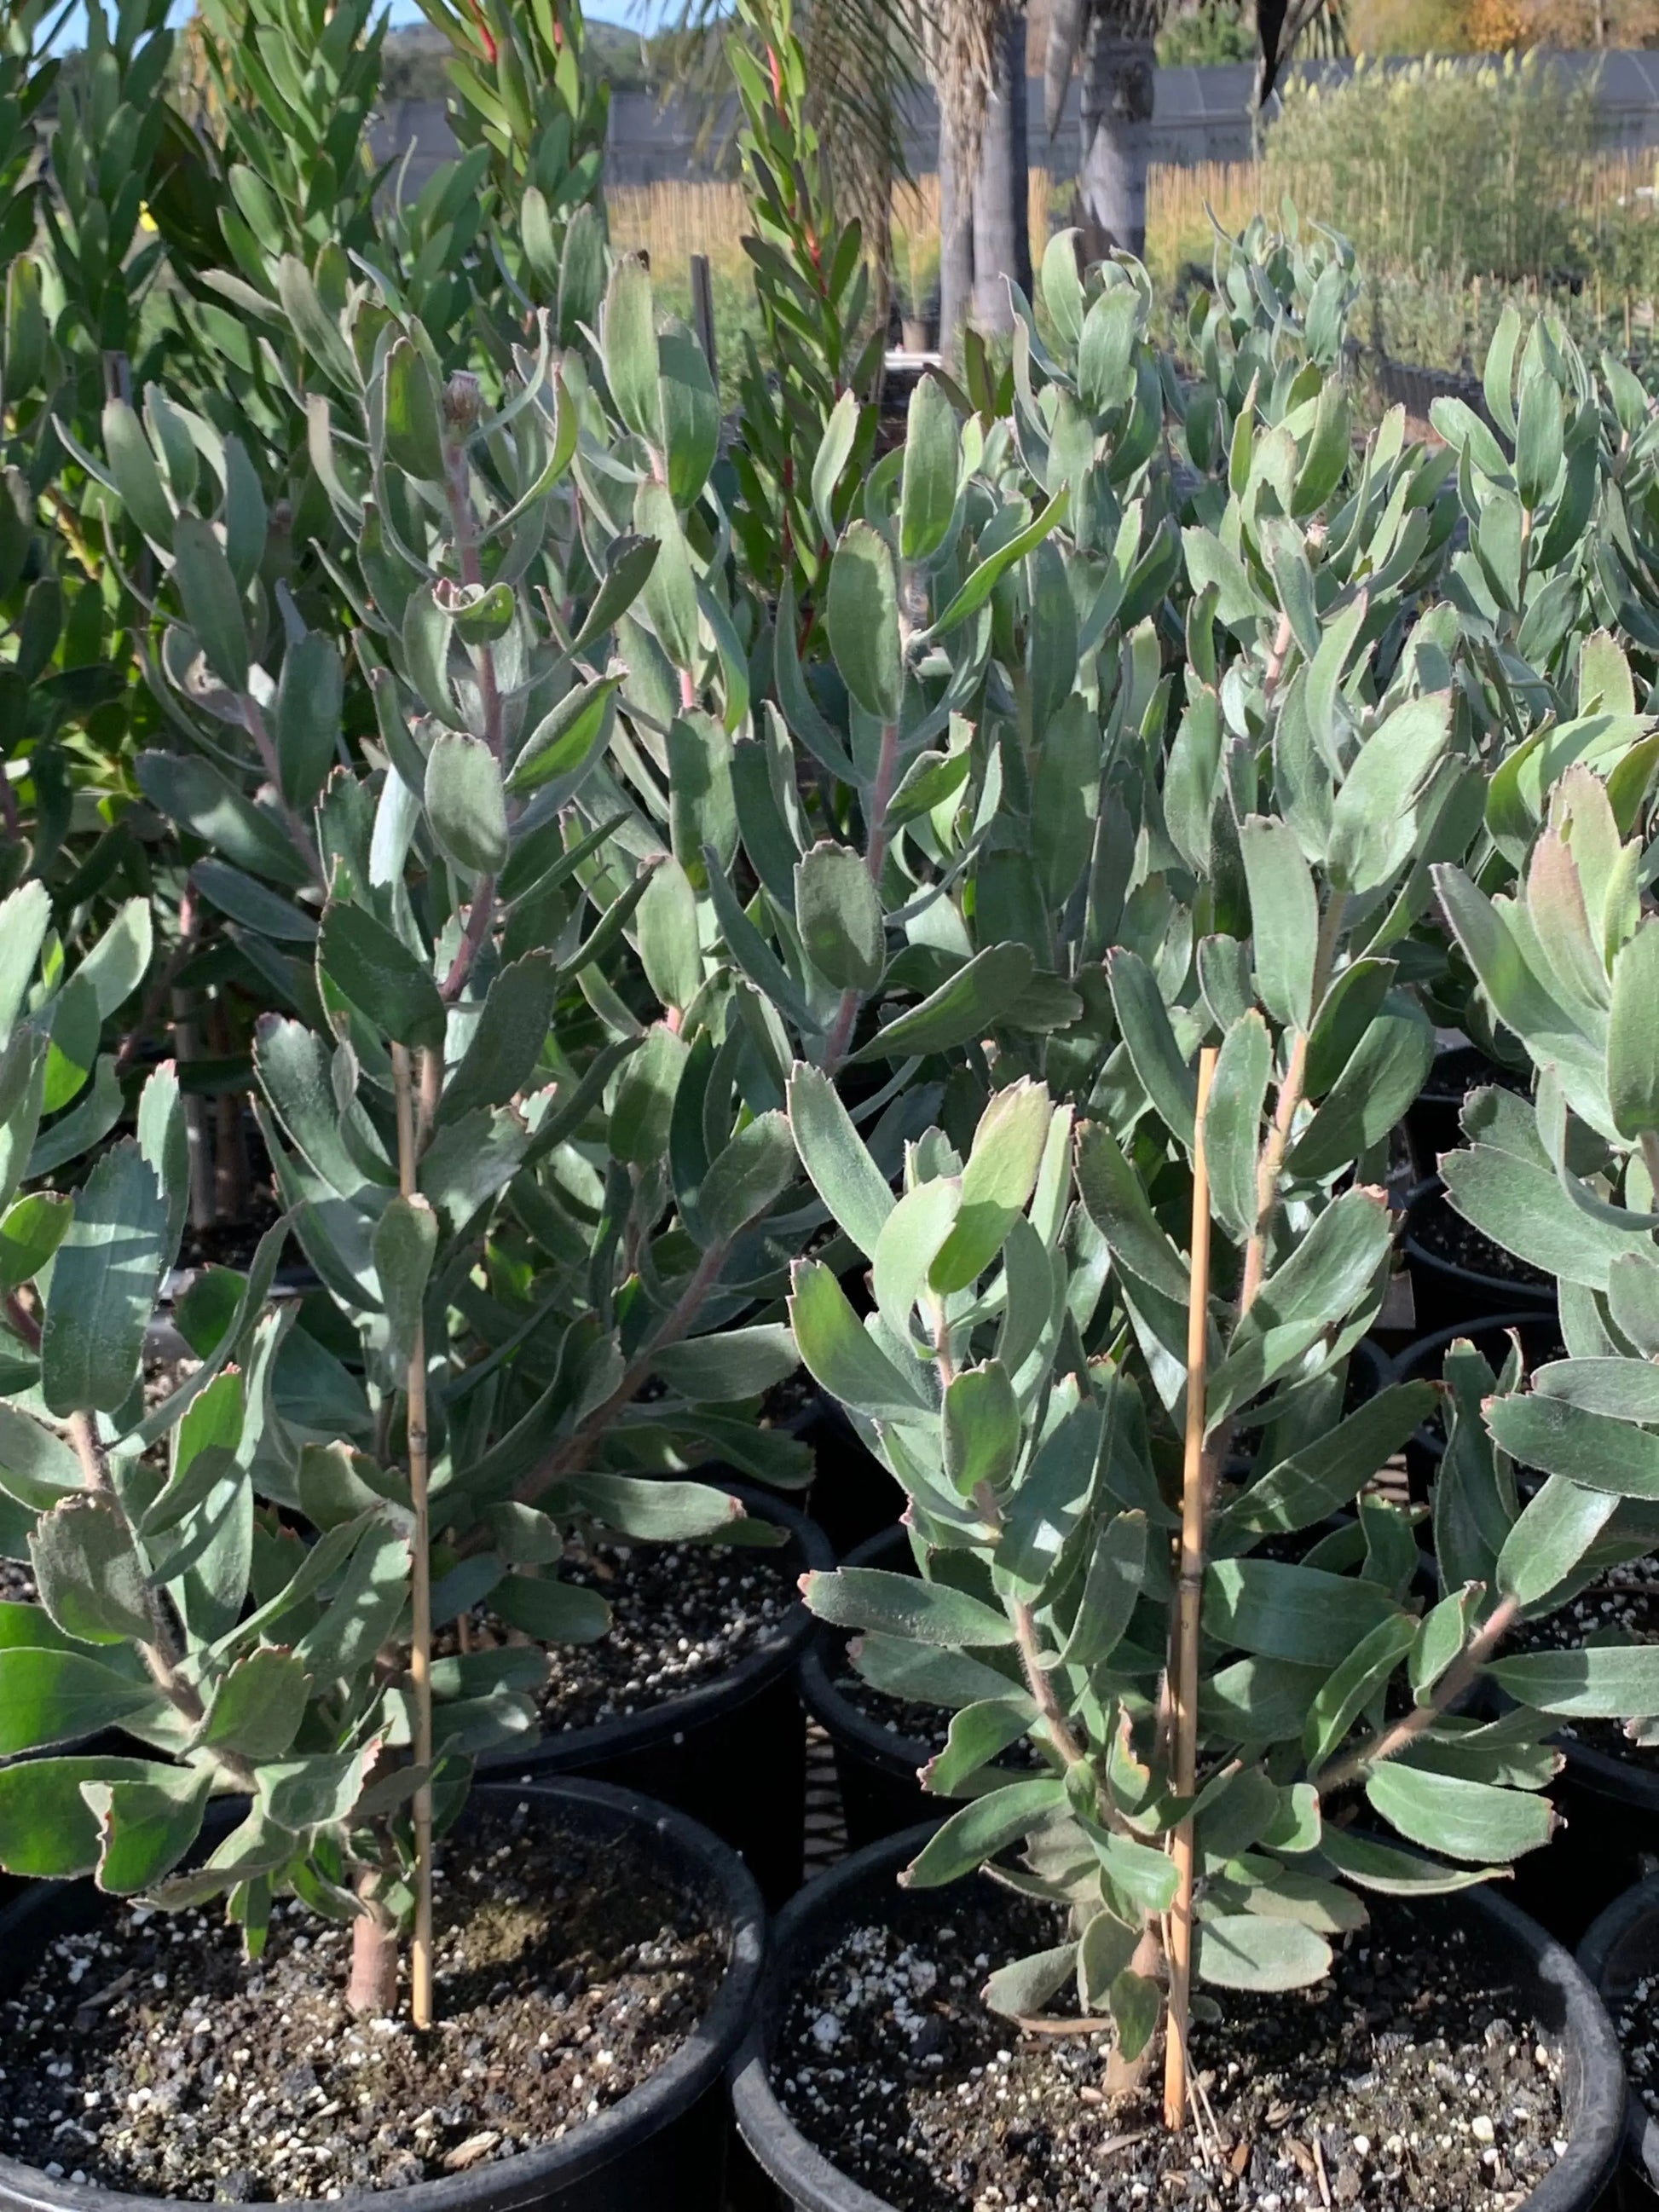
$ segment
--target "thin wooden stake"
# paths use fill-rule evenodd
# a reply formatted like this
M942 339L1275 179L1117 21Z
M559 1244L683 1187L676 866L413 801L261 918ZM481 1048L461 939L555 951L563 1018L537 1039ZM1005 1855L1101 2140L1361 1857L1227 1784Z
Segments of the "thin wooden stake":
M1210 1244L1210 1201L1206 1144L1206 1116L1218 1052L1206 1046L1200 1058L1194 1155L1181 1561L1171 1658L1174 1685L1173 1782L1177 1796L1190 1798L1195 1792L1199 1641L1206 1532L1205 1415ZM1193 1926L1194 1834L1191 1816L1179 1824L1172 1841L1178 1887L1170 1915L1169 1942L1169 2020L1165 2049L1164 2122L1172 2131L1186 2125L1188 2097L1187 2053Z
M413 1516L411 1583L412 1621L410 1670L415 1707L413 1759L426 1777L414 1794L416 1912L411 1954L411 2016L416 2028L429 2028L433 2021L433 1893L431 1771L434 1741L431 1668L432 1618L431 1614L427 1371L423 1326L417 1325L406 1376L406 1408L411 1505ZM396 1105L400 1194L407 1199L416 1195L417 1149L414 1096L408 1048L395 1042L392 1047Z

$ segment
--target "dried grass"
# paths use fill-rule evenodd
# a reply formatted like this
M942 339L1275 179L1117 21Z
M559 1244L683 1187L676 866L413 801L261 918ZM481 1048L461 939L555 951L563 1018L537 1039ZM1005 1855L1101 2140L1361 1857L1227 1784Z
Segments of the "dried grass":
M750 226L743 188L735 182L674 181L641 186L611 185L605 194L611 235L617 247L647 253L653 270L671 282L683 275L693 253L707 253L715 274L745 275L748 264L740 241ZM895 257L902 294L923 298L937 277L939 210L939 179L931 172L910 185L896 188L893 201ZM1034 167L1029 173L1028 206L1033 256L1039 259L1051 230L1051 181L1047 169Z

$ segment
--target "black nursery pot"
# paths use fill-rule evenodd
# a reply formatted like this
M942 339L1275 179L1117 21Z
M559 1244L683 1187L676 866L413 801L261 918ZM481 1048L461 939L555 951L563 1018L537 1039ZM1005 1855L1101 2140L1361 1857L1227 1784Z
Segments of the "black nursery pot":
M813 1632L812 1617L798 1600L768 1640L716 1679L643 1711L545 1736L535 1744L501 1753L489 1767L536 1778L583 1776L641 1792L700 1820L742 1856L770 1906L778 1906L799 1888L805 1871L805 1725L794 1681L799 1661ZM741 1499L749 1513L787 1530L793 1570L828 1570L836 1560L817 1524L769 1492L727 1481L722 1486Z
M1562 1735L1555 1740L1566 1761L1549 1791L1562 1822L1547 1848L1516 1862L1514 1893L1517 1902L1564 1942L1572 1943L1651 1867L1659 1848L1659 1774Z
M1564 1353L1556 1313L1534 1306L1512 1310L1496 1308L1417 1339L1405 1348L1395 1364L1393 1380L1439 1382L1447 1352L1455 1340L1465 1337L1473 1342L1497 1372L1509 1354L1510 1330L1519 1334L1527 1371ZM1444 1449L1443 1431L1433 1424L1424 1424L1406 1443L1405 1455L1411 1496L1418 1503L1426 1502Z
M800 1698L808 1713L825 1729L834 1753L849 1848L856 1850L938 1814L938 1802L921 1790L917 1770L933 1755L933 1747L923 1740L898 1733L868 1717L836 1684L834 1669L845 1639L835 1630L820 1626L801 1657L799 1679ZM846 1565L914 1573L915 1561L905 1529L892 1526L846 1555Z
M1403 1119L1415 1173L1425 1180L1437 1176L1440 1156L1465 1142L1460 1118L1467 1093L1487 1085L1511 1086L1524 1091L1524 1083L1514 1072L1501 1068L1476 1047L1467 1043L1447 1048L1436 1054L1422 1091Z
M1577 1960L1612 2016L1630 1999L1638 1984L1659 1975L1659 1875L1650 1875L1626 1890L1600 1914L1579 1946ZM1632 2083L1626 2105L1624 2162L1617 2192L1619 2203L1631 2209L1659 2203L1659 2124Z
M781 2203L800 2212L893 2212L890 2204L841 2173L799 2131L771 2090L769 2065L793 1990L850 1928L884 1918L896 1894L896 1876L932 1833L930 1825L871 1846L812 1882L777 1920L757 2017L733 2065L732 2092L739 2136L755 2161L775 2186ZM1522 2202L1524 2212L1586 2212L1597 2203L1618 2165L1624 2126L1625 2085L1612 2027L1589 1980L1567 1951L1530 1919L1484 1887L1462 1893L1457 1901L1487 1950L1503 1962L1518 2002L1563 2048L1562 2086L1569 2126L1569 2149Z
M811 1515L839 1559L846 1559L854 1549L892 1527L904 1506L904 1495L895 1479L866 1447L842 1409L823 1394L815 1392L812 1402L790 1425L796 1437L809 1446L814 1455L814 1475L807 1499Z
M730 1851L702 1827L666 1808L602 1784L567 1781L476 1785L471 1802L480 1809L530 1804L602 1840L610 1836L644 1844L662 1869L730 1939L726 1971L708 2013L665 2066L615 2106L545 2147L435 2180L354 2195L337 2201L368 2212L720 2212L724 2198L729 2111L722 2076L753 2015L765 1955L765 1915L754 1881ZM47 1944L64 1934L94 1928L111 1908L89 1882L33 1884L0 1916L0 1994L8 1994ZM123 2193L54 2178L9 2157L0 2156L0 2212L177 2212L177 2198Z
M1557 1305L1556 1284L1547 1279L1510 1275L1460 1263L1433 1246L1433 1225L1448 1222L1463 1228L1437 1179L1419 1185L1407 1199L1402 1242L1412 1285L1416 1324L1420 1333L1431 1334L1494 1313L1518 1310L1553 1315Z

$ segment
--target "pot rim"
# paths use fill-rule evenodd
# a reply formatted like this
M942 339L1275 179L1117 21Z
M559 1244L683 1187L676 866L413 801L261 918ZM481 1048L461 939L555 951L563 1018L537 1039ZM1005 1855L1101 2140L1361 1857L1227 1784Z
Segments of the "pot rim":
M670 2060L608 2111L580 2123L556 2142L454 2175L384 2190L359 2191L331 2201L343 2212L407 2206L409 2212L507 2212L538 2203L553 2185L568 2186L602 2167L627 2142L648 2139L679 2117L716 2084L744 2032L758 1994L766 1954L767 1920L757 1886L740 1858L708 1829L676 1809L614 1785L586 1780L548 1778L520 1783L492 1778L476 1782L467 1803L530 1797L550 1809L577 1808L599 1815L601 1827L628 1830L665 1845L670 1864L701 1877L698 1893L730 1929L727 1962L709 2008ZM176 2212L186 2200L54 2179L38 2168L0 2152L0 2206L33 2212L91 2212L99 2206L131 2212ZM0 1944L27 1923L42 1897L59 1890L58 1883L35 1882L0 1914ZM276 2199L291 2207L311 2200Z
M800 1656L798 1680L801 1699L810 1716L826 1729L833 1741L842 1738L871 1763L897 1777L912 1779L933 1755L933 1747L925 1741L890 1731L871 1719L838 1688L829 1670L829 1656L836 1640L836 1632L815 1620L814 1632ZM851 1549L840 1564L851 1568L881 1565L887 1551L906 1537L902 1523L896 1521Z
M786 1996L781 1975L802 1933L836 1911L838 1900L872 1875L914 1855L939 1825L930 1822L871 1844L809 1882L775 1919L767 1986L744 2040L731 2064L732 2094L739 2134L757 2161L793 2202L808 2212L895 2212L891 2204L841 2172L797 2128L772 2091L767 2067ZM1517 2212L1589 2212L1618 2165L1625 2132L1627 2102L1621 2052L1597 1990L1570 1952L1527 1915L1483 1884L1458 1893L1460 1905L1492 1922L1529 1957L1534 1977L1559 1993L1563 2014L1559 2040L1579 2045L1580 2105L1565 2153L1517 2208Z
M1476 1316L1469 1321L1413 1338L1391 1361L1387 1377L1389 1382L1435 1379L1417 1371L1414 1356L1431 1348L1446 1349L1459 1338L1473 1338L1474 1332L1532 1325L1554 1317L1551 1307L1535 1305L1522 1309L1500 1310ZM1413 1433L1412 1443L1436 1461L1443 1456L1444 1441L1425 1423Z
M1605 1984L1615 1949L1641 1921L1659 1911L1659 1875L1649 1875L1624 1892L1594 1920L1577 1947L1577 1960L1606 2006ZM1625 2142L1626 2160L1654 2179L1659 2179L1659 2123L1633 2092L1627 2073Z
M540 1736L488 1755L478 1762L480 1776L536 1778L579 1772L597 1765L642 1752L750 1704L791 1669L811 1639L816 1623L798 1597L762 1644L726 1672L642 1711ZM756 1514L784 1527L795 1538L805 1570L829 1571L837 1563L828 1538L806 1515L759 1486L732 1480L720 1485Z

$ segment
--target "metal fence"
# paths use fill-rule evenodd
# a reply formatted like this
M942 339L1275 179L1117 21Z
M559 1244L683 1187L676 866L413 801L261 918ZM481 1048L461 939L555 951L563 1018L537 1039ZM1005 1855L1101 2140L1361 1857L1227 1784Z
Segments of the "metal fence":
M706 106L624 92L612 98L606 177L617 185L697 180L728 173L733 114L729 105L711 118ZM1163 68L1157 72L1152 157L1154 162L1182 166L1246 159L1251 152L1252 65ZM1659 144L1659 52L1636 51L1559 56L1554 64L1573 79L1595 74L1606 141L1610 147L1632 149ZM406 100L389 103L376 122L373 142L379 159L400 159L408 152L410 184L416 189L454 150L443 106L437 101ZM1043 129L1042 81L1031 77L1027 83L1031 161L1059 174L1075 169L1078 155L1078 88L1073 79L1060 126L1051 143ZM921 175L937 167L938 115L932 93L919 93L907 104L905 133L911 171ZM1352 64L1310 64L1309 72L1329 82L1347 74Z

